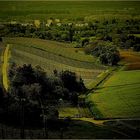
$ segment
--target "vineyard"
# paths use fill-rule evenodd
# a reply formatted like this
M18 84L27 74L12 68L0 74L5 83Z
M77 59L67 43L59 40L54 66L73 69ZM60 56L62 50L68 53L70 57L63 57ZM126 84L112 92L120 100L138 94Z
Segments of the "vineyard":
M38 39L20 38L7 38L6 37L5 42L11 44L10 51L11 49L11 56L12 56L10 61L18 64L21 65L25 63L31 64L34 66L38 65L42 67L48 74L52 74L53 70L56 69L59 71L65 70L69 70L75 72L76 72L76 74L84 79L84 81L88 83L94 79L102 72L106 69L104 66L101 66L95 62L95 58L89 55L85 55L84 53L80 52L75 52L76 48L70 47L69 44L61 43L50 41L46 41Z

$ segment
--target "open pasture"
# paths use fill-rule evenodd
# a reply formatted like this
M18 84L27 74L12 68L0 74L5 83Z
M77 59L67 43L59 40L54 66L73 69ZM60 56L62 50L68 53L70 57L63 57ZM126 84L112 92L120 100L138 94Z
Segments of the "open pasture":
M106 81L103 85L99 86L97 90L89 95L88 97L88 101L90 101L93 106L92 107L92 111L96 119L97 118L131 118L140 117L140 87L140 70L135 70L131 71L121 71L117 72Z

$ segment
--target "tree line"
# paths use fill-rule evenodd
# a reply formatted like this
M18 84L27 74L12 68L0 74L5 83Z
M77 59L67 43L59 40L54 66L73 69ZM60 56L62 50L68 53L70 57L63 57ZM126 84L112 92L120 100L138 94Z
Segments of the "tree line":
M81 93L85 92L86 88L84 84L82 79L75 74L74 72L68 71L69 70L59 72L56 70L54 70L54 74L51 76L47 75L47 74L40 66L36 66L34 69L30 64L28 65L24 64L23 66L17 66L17 65L13 63L9 71L9 89L7 95L7 97L3 97L0 93L0 100L4 100L2 101L7 103L6 104L2 103L4 104L0 107L4 109L0 111L1 115L1 117L8 118L15 122L20 122L23 111L24 109L24 123L28 122L28 123L36 120L41 122L44 116L45 115L47 116L47 120L57 120L59 117L59 113L57 109L59 104L63 102L67 102L73 105L73 106L77 106L78 102L78 97ZM4 110L9 110L7 111Z
M43 39L54 40L59 41L72 42L76 42L76 46L79 47L83 47L84 45L84 41L88 43L88 39L89 41L93 41L95 40L91 37L101 38L104 40L109 40L114 42L117 41L116 38L120 39L118 38L120 37L116 35L123 35L124 33L128 35L132 34L140 34L140 25L139 27L140 20L138 19L130 19L122 20L122 21L115 19L109 20L105 19L107 20L100 20L90 21L85 24L86 23L78 23L80 24L74 23L60 23L59 25L55 23L52 23L48 26L42 23L38 28L33 24L27 24L26 26L19 23L15 24L2 24L0 27L0 37L10 36L11 37L16 37L14 36L21 37L33 37Z

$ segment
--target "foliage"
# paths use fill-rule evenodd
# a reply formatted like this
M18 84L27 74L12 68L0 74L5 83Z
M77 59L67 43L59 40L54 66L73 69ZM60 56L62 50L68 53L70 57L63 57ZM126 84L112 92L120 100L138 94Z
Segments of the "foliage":
M77 77L75 73L67 70L68 71L63 71L60 73L60 77L63 83L64 87L68 89L68 90L72 92L75 91L80 92L84 90L85 88L85 87L81 78L79 80Z
M140 51L140 44L136 44L133 46L133 50L136 51Z
M40 115L47 115L47 119L50 120L55 120L57 119L59 115L58 111L56 107L57 104L60 99L69 102L74 105L78 105L78 95L80 95L76 92L82 92L85 88L81 78L80 78L78 82L78 79L75 74L75 73L65 71L61 73L57 73L57 69L56 71L55 69L54 76L48 76L40 66L36 66L34 69L30 64L28 65L24 64L23 66L17 66L17 65L13 63L9 72L10 85L9 88L9 97L6 99L8 100L7 105L9 109L8 108L9 111L7 112L10 117L11 115L11 119L16 120L21 112L24 106L24 110L25 122L36 120L40 121ZM70 87L66 84L70 84L65 80L71 80L71 78L74 83L70 83L76 87L71 90L72 86ZM46 111L43 114L42 109ZM18 122L20 122L20 119L17 119Z
M91 48L90 53L95 56L98 57L99 57L99 59L102 64L115 65L119 62L120 58L119 52L116 47L115 45L114 45L110 42L99 42L95 47Z
M124 33L123 32L120 36L120 40L119 38L120 43L120 47L126 49L130 49L131 48L135 51L140 51L140 47L139 46L140 42L140 38L136 36L132 35L128 35Z
M85 38L81 40L81 45L82 47L88 45L89 41L89 39L87 38Z
M69 100L74 103L78 96L76 92L81 92L85 90L85 87L81 78L78 80L75 73L69 71L65 71L61 73L57 76L57 75L50 77L52 76L47 76L43 69L38 66L34 68L33 69L31 65L28 65L24 64L23 67L19 66L20 67L11 66L15 68L9 69L11 70L9 72L10 82L10 93L15 96L17 96L20 98L26 98L27 100L36 102L40 103L40 99L41 100L44 102L48 101L49 102L53 103L61 98L65 100ZM60 75L60 79L59 77Z

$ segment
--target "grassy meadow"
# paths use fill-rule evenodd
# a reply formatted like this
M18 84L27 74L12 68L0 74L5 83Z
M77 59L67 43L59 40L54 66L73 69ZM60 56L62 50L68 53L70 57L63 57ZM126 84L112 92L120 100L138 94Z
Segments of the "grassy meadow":
M111 76L104 84L100 85L94 93L89 94L88 99L88 100L93 102L94 103L93 108L92 107L95 117L100 118L128 118L139 117L140 115L140 111L139 113L140 107L140 103L139 105L140 98L139 94L140 90L139 85L140 87L140 71L138 70L134 70L130 71L120 71Z

